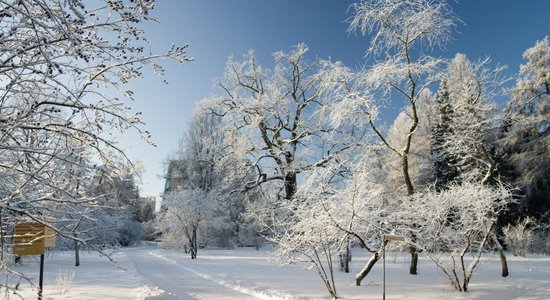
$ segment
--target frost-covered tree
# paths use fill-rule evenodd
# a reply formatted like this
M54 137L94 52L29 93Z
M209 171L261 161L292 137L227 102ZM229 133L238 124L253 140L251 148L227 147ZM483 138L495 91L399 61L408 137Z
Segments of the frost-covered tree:
M215 229L219 229L227 226L228 216L226 209L218 200L218 196L216 192L212 191L209 192L199 188L191 188L172 192L163 198L163 205L165 208L159 224L163 233L163 244L170 246L183 247L189 250L192 259L196 259L199 246L206 246L209 234Z
M176 159L182 162L178 165L186 178L183 183L185 188L197 188L209 191L216 188L219 184L222 178L221 174L222 166L216 162L222 156L223 140L223 128L220 126L221 118L213 114L207 113L200 102L193 116L181 141L176 157ZM221 171L214 171L217 167Z
M450 101L450 93L445 79L441 84L439 91L434 97L431 126L431 148L432 166L431 170L435 188L438 192L444 190L458 175L456 164L457 158L447 151L445 151L446 138L452 130L451 121L453 114L453 107Z
M486 59L476 62L471 62L462 54L457 54L449 64L445 77L448 93L448 98L441 98L441 100L448 100L448 116L449 129L441 133L445 141L440 151L447 153L446 157L453 158L447 163L452 163L457 172L456 180L490 182L495 174L496 164L492 153L492 147L487 133L495 126L495 105L490 102L503 82L500 75L503 67L489 68L490 59Z
M365 57L372 58L376 61L364 71L358 73L355 79L348 82L339 80L343 99L348 102L346 106L354 109L363 106L366 120L385 146L400 159L406 196L414 194L415 188L412 181L409 166L412 148L412 140L419 126L418 100L426 88L437 80L443 60L428 56L425 50L445 45L450 38L454 27L458 20L450 8L446 1L412 0L403 1L391 0L365 0L352 5L353 15L350 19L349 31L359 31L364 35L370 35L371 41ZM411 120L407 130L402 132L403 137L401 146L390 144L380 127L378 113L382 104L387 103L404 103ZM410 274L417 274L417 252L411 247L411 259Z
M446 190L439 192L432 192L418 193L413 196L413 200L400 208L397 213L392 215L402 224L406 224L419 231L414 245L425 253L449 279L452 286L458 291L466 292L473 274L480 263L483 254L488 250L497 222L497 218L505 211L507 206L513 201L512 194L509 188L502 186L489 186L481 183L464 182L460 185L450 184ZM413 224L422 224L419 226L411 226Z
M301 44L294 47L288 52L275 52L275 67L271 70L262 69L253 52L246 54L241 63L230 59L227 65L225 77L220 84L223 94L210 100L211 113L221 116L224 125L226 150L222 161L227 165L247 167L254 172L254 177L233 191L245 198L255 198L247 204L246 219L252 221L259 233L280 246L280 259L289 258L285 253L297 251L313 266L317 267L325 285L335 294L329 270L323 267L324 261L319 255L331 260L332 256L324 256L325 250L337 255L338 246L331 240L318 236L320 232L331 229L324 226L304 231L300 227L312 211L303 198L296 198L302 180L317 169L321 169L354 147L366 130L357 128L354 124L341 123L333 127L329 119L338 117L337 105L329 92L322 88L324 76L332 63L326 61L307 61L307 47ZM242 178L247 178L250 172L241 170ZM299 244L289 243L289 240L304 242Z
M523 57L528 61L520 66L519 76L516 86L512 91L513 98L509 105L507 110L518 114L518 117L523 116L526 118L521 121L530 123L534 127L544 128L548 127L548 121L544 116L548 111L548 97L550 94L550 49L548 36L542 40L537 41L535 45L524 52ZM530 119L525 117L531 117Z
M376 224L382 221L385 204L383 187L379 184L380 180L381 161L376 153L373 151L365 154L365 158L356 158L355 154L345 157L341 155L336 160L332 160L323 167L315 169L300 186L293 201L281 203L272 196L263 198L264 204L250 207L248 214L255 214L261 228L266 228L270 231L266 238L277 243L277 262L284 264L302 263L317 271L330 296L334 298L339 297L334 280L334 265L340 254L345 253L350 242L376 252L380 227ZM356 173L365 176L351 176Z
M232 187L232 180L239 180L239 175L231 172L237 163L227 164L221 162L225 154L224 133L220 117L205 108L205 100L198 104L193 117L181 141L180 146L172 161L172 168L177 168L178 182L168 191L163 204L166 210L159 224L166 245L190 247L192 258L196 257L197 243L204 245L226 246L234 244L240 214L244 209L244 200L228 192ZM184 199L190 193L194 195L200 192L211 197L215 197L216 201L204 198L205 203L200 203L200 196L193 200ZM210 210L217 210L217 213L204 213L197 210L198 216L189 217L195 207L202 205ZM178 237L178 232L183 230L189 239L185 244L172 240ZM174 216L180 216L181 220L173 224L164 224L172 221ZM189 205L189 211L182 212L183 206ZM226 219L224 223L215 221L222 217ZM202 228L198 235L196 231Z
M245 55L241 63L231 59L227 63L225 78L219 84L223 94L211 101L212 112L223 117L223 121L226 125L226 144L230 146L232 155L225 156L229 159L237 157L250 160L257 176L255 180L247 183L243 189L252 189L268 182L276 182L281 186L280 199L291 200L297 191L298 177L303 173L323 165L337 153L346 149L348 145L338 142L330 143L326 137L334 130L319 122L320 118L316 112L320 111L325 100L320 97L319 87L318 62L311 62L306 59L307 47L303 44L298 44L290 52L274 52L275 66L273 70L263 69L252 51Z
M162 74L162 68L155 62L160 58L170 58L182 62L187 61L184 47L173 46L164 54L150 54L146 37L140 27L141 23L151 20L149 13L155 1L93 1L17 0L0 3L0 115L1 173L3 178L0 189L0 209L3 221L2 236L4 240L1 251L5 256L11 246L11 229L14 223L29 221L47 223L52 214L62 219L64 212L80 207L84 214L87 207L96 205L96 198L85 194L76 186L80 183L90 181L101 165L117 166L113 158L119 158L120 150L116 145L117 137L129 129L136 130L148 139L148 133L142 129L139 115L130 111L128 101L134 95L126 86L129 80L140 77L149 70ZM87 151L87 160L80 160L78 148ZM57 231L61 236L72 236L69 232Z
M356 276L356 282L358 286L381 256L382 250L380 238L382 234L389 234L394 226L388 216L393 212L393 205L390 201L394 196L389 195L384 185L385 179L383 168L385 161L382 154L384 149L379 145L374 144L369 147L365 147L359 156L341 157L337 160L330 163L324 168L316 170L305 182L303 188L299 190L298 199L304 199L302 203L307 203L307 208L312 211L308 218L304 220L304 224L314 224L319 220L323 220L326 232L325 239L330 240L338 247L347 247L348 240L372 253L372 257L365 266Z
M500 141L503 145L501 161L503 165L508 166L506 176L516 185L521 187L522 200L515 212L516 214L532 216L539 218L550 210L546 196L550 190L550 105L550 48L547 36L523 53L526 63L521 65L516 85L511 91L511 98L502 115L502 132Z

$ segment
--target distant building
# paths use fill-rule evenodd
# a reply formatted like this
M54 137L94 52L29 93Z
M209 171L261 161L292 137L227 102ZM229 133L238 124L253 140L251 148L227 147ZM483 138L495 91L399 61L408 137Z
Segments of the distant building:
M161 196L162 199L164 199L165 195L183 188L185 183L187 180L184 170L185 164L183 160L171 160L168 165L168 167L165 178L165 185L163 193ZM157 205L159 206L159 211L161 205Z
M146 197L141 197L139 198L140 208L143 220L141 221L148 221L154 218L154 214L156 207L156 197L152 196L144 196Z

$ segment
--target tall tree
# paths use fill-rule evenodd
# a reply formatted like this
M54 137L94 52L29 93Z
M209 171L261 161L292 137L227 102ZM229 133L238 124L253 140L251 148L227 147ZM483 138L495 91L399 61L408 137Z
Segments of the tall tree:
M475 62L469 61L465 55L459 53L451 60L446 73L446 79L449 95L449 104L452 108L452 114L449 120L451 129L443 132L445 141L443 149L451 158L458 173L456 179L464 181L480 181L487 183L492 180L496 169L496 165L492 152L492 146L487 134L495 123L495 106L491 101L502 84L501 74L503 67L489 68L490 59L486 59Z
M142 129L139 114L132 113L127 102L134 94L125 87L129 80L142 76L147 68L163 73L157 59L170 58L180 62L189 61L185 56L185 47L173 47L163 54L147 53L147 39L140 27L141 23L151 20L148 13L154 5L154 1L100 1L88 2L77 0L60 1L52 0L3 1L0 7L0 83L0 135L2 160L0 171L4 179L1 188L0 208L2 220L7 215L15 215L11 222L34 221L50 225L48 217L53 214L62 215L67 207L80 208L84 214L88 206L96 204L95 200L75 187L92 178L101 165L116 165L112 152L121 153L116 144L116 137L129 129L137 130L145 139L149 134ZM87 161L79 160L78 147L89 152ZM74 237L71 233L58 230L58 234ZM8 249L8 242L2 244L2 254ZM65 163L66 168L56 168Z
M198 245L213 244L217 246L226 246L231 243L230 239L234 234L235 222L230 222L230 216L239 215L241 207L237 205L231 205L222 197L225 186L224 179L227 173L228 166L219 162L224 152L224 133L220 125L221 118L205 110L203 101L197 107L180 144L180 147L171 163L172 172L177 172L178 178L172 178L171 180L177 181L164 196L163 202L164 210L160 219L159 228L163 233L164 244L175 246L184 246L189 249L192 259L197 258ZM187 240L184 244L181 240L182 232Z
M519 76L515 86L511 91L511 98L502 115L503 125L502 142L504 146L501 161L510 167L507 175L513 183L522 188L523 199L515 213L538 217L550 211L550 205L545 197L550 189L550 103L550 48L547 36L522 54L526 62L520 66Z
M205 246L208 242L207 237L213 228L221 228L227 225L228 215L224 206L222 206L216 193L212 191L209 192L199 188L192 188L173 192L165 196L163 201L166 208L159 223L161 229L163 233L163 244L170 246L185 247L189 252L192 259L196 259L198 254L199 245Z
M413 195L415 190L411 176L409 166L412 148L412 140L417 131L419 120L417 101L423 90L435 81L443 61L427 55L425 49L444 46L449 39L458 20L446 1L414 0L401 1L393 0L365 0L353 5L353 15L350 19L349 31L359 31L364 35L368 35L372 37L366 56L374 58L376 62L364 72L358 75L363 78L355 86L349 85L342 89L346 95L352 94L359 95L364 94L366 89L371 94L364 97L345 97L364 105L368 101L367 119L372 129L387 148L398 156L401 162L401 169L407 196ZM385 102L396 103L403 100L411 119L408 129L402 133L404 142L402 147L390 144L377 121L379 107ZM411 257L410 274L416 274L418 256L415 248L410 246ZM412 239L414 243L414 233Z
M445 148L446 137L449 136L452 130L451 121L453 114L453 107L450 101L450 93L445 79L441 84L440 88L434 99L434 103L432 115L431 130L431 137L432 141L431 145L432 167L431 169L436 191L442 191L458 176L458 172L456 168L456 163L457 159L447 152Z

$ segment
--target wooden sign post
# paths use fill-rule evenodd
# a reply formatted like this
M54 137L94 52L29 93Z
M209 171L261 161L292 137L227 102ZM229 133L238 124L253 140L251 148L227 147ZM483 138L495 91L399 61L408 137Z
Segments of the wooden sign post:
M19 223L15 226L13 238L14 242L13 253L18 256L33 255L40 255L40 272L39 279L38 300L42 299L44 263L44 257L45 247L51 247L55 245L55 231L51 228L41 223L35 222Z
M15 226L14 233L14 245L13 250L14 254L19 256L32 255L40 255L44 253L45 247L45 226L40 223L20 223Z

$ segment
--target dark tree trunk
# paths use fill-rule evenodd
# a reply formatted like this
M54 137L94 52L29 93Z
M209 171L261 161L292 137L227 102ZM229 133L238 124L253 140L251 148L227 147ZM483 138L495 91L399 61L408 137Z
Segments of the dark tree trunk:
M415 247L413 246L410 247L411 261L409 271L411 275L417 275L417 270L418 256L418 252L417 252Z
M290 172L285 175L284 182L285 195L285 199L289 200L293 198L297 191L297 176L295 172Z
M80 265L79 250L79 242L76 240L75 239L73 244L74 246L75 262L75 266L79 266Z
M414 191L414 188L409 174L408 155L409 154L403 154L401 158L402 170L405 183L407 191L407 196L413 195Z
M339 254L340 267L340 271L347 273L349 273L349 263L351 260L351 250L349 244L349 239L346 244L346 249Z
M190 251L191 259L196 259L197 257L198 248L197 247L197 228L193 226L192 231L190 243Z
M418 251L416 247L411 245L409 248L409 249L411 256L411 260L409 269L409 273L412 275L417 275L418 254ZM416 236L413 232L411 235L411 240L413 243L416 242Z

